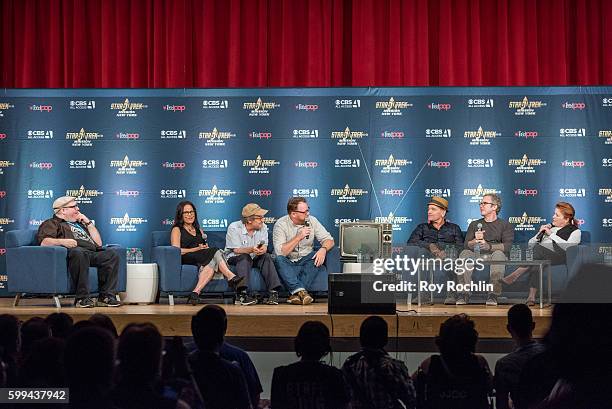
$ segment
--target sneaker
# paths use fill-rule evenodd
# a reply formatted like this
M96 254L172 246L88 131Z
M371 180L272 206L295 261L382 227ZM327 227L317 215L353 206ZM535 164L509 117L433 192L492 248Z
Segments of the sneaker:
M454 292L449 292L446 297L444 301L444 305L455 305L457 301L457 294Z
M265 303L269 305L278 305L279 303L279 299L278 292L274 290L270 290L272 291L269 291L268 297Z
M486 301L486 305L489 306L497 306L498 304L498 300L497 295L493 294L494 293L489 293Z
M462 294L458 295L455 305L464 305L468 304L469 300L469 295L465 294Z
M95 307L95 303L90 297L87 297L76 300L75 301L75 307L80 308L91 308Z
M97 301L95 303L97 307L117 307L121 306L121 304L114 296L110 296L106 296L98 297Z
M303 302L299 294L301 291L297 293L295 293L293 294L288 297L287 302L288 304L299 305L303 305Z
M236 300L236 304L241 304L239 305L245 306L257 304L257 299L248 295L247 291L242 291L238 296Z
M298 294L302 302L302 305L307 305L311 304L314 300L312 296L305 290L302 290L298 292Z

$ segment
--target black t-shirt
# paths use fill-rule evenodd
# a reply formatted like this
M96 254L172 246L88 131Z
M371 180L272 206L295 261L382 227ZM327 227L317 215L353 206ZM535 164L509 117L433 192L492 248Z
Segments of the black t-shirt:
M340 409L346 407L350 399L348 390L343 378L342 372L338 369L320 362L300 361L287 366L283 366L275 368L273 376L271 392L271 404L273 409Z

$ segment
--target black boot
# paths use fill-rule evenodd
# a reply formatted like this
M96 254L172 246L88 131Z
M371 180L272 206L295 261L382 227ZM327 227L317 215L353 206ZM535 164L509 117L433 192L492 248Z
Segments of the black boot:
M199 300L199 294L195 292L191 292L188 298L187 303L189 303L195 306L196 305L198 304Z

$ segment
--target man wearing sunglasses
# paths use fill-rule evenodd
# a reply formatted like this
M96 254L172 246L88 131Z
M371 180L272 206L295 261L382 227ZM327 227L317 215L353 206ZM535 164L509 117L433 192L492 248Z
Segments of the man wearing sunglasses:
M115 252L102 248L102 240L99 232L88 217L81 213L74 197L66 196L56 199L53 203L54 216L40 224L37 235L37 241L42 246L62 246L68 249L68 269L76 291L75 306L80 308L105 307L116 307L121 305L115 297L118 278L119 258ZM99 295L97 301L92 300L89 293L89 266L97 267L99 284Z
M484 196L480 203L480 211L482 218L472 221L468 227L464 244L465 248L458 257L462 259L481 257L486 260L506 260L514 238L514 231L512 226L509 222L498 217L502 207L501 198L496 194L489 194ZM497 306L502 287L501 280L505 271L505 265L490 265L490 284L493 284L493 292L489 293L486 302L487 306ZM457 283L462 284L471 284L472 270L466 268L464 274L457 276ZM456 305L466 305L469 301L469 292L464 292L457 297ZM479 249L481 255L476 255L475 248Z
M308 305L314 301L313 297L306 291L320 272L325 270L324 262L328 251L334 247L334 241L331 235L314 216L310 216L310 210L305 198L301 197L293 197L288 201L287 208L288 214L282 217L275 223L273 231L273 242L276 255L276 264L278 273L285 283L291 294L287 301L289 304L302 305ZM313 245L315 237L321 246L320 250L314 251Z

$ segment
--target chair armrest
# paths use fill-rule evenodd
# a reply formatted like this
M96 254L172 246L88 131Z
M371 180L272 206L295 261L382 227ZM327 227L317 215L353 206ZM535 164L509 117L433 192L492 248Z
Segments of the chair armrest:
M156 246L152 248L152 262L157 263L160 281L160 290L165 291L179 290L180 286L181 260L180 248L172 246Z
M332 249L327 252L324 264L325 264L328 274L337 273L342 273L342 266L340 260L340 249L335 245Z
M65 293L70 291L70 286L67 268L67 249L60 246L21 246L7 249L6 257L8 281L8 288L10 292L56 293Z
M590 263L595 263L599 261L597 256L594 251L591 245L584 245L580 245L572 246L567 249L566 254L566 263L568 274L568 280L570 279L578 272L582 265Z

